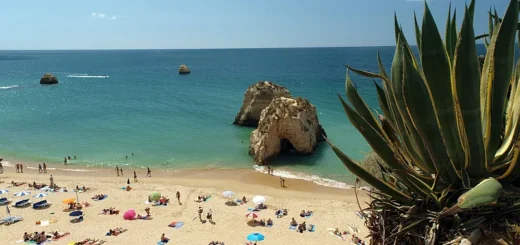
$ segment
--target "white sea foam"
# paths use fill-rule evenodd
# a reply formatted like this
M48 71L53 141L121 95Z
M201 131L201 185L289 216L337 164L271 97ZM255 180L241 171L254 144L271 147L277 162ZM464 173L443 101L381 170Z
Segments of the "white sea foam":
M12 85L8 86L0 86L0 89L4 90L9 89L16 88L20 86L21 85Z
M77 75L79 74L75 74L71 75L67 75L67 77L72 78L99 78L103 79L104 78L109 78L109 76L107 75L95 75L81 74Z
M353 188L353 186L346 183L330 179L320 177L315 175L311 175L300 173L295 173L284 170L274 170L273 175L290 179L297 179L309 181L313 182L319 185L343 189L349 189ZM254 169L257 171L264 173L266 172L266 167L255 165L254 164Z

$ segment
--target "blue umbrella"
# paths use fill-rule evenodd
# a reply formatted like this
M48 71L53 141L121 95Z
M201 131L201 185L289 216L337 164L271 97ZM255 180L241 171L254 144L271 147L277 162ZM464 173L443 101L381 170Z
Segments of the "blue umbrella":
M81 211L74 211L70 213L69 216L74 217L82 216L83 214L83 212Z
M265 236L259 233L253 233L249 235L248 234L247 239L249 241L263 241L265 238Z
M29 195L32 193L27 191L23 191L21 192L15 193L14 196L24 196Z
M46 196L48 196L48 194L46 193L41 193L34 195L33 198L42 198Z
M9 191L5 189L1 189L3 190L0 190L0 194L2 194L2 195L9 192Z

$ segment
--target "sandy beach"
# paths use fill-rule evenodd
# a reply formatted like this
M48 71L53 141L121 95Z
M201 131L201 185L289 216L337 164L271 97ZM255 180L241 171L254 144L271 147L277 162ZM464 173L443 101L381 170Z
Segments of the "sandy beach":
M141 169L137 171L139 182L133 182L133 169L124 169L124 176L116 176L115 170L82 168L75 166L51 165L47 174L38 174L37 164L25 163L24 173L15 173L14 167L4 167L5 172L0 175L0 189L5 189L10 192L4 195L14 202L28 198L34 202L41 200L32 196L41 192L27 186L10 187L10 181L48 184L51 173L57 185L68 188L68 192L53 192L42 199L54 203L49 208L35 211L32 207L24 208L15 208L10 206L11 216L23 216L23 221L7 226L3 225L0 229L1 244L13 244L23 238L24 232L46 231L70 232L70 234L50 244L66 244L88 238L105 240L107 244L157 244L162 234L171 239L169 244L207 244L212 241L222 241L226 244L245 244L247 235L256 232L265 235L265 239L258 244L351 244L350 239L344 240L329 233L326 228L338 228L342 231L350 231L349 226L359 228L358 236L362 238L368 235L362 219L358 218L354 212L358 210L353 190L324 187L307 181L287 179L286 188L280 187L279 178L249 170L198 170L167 173L152 169L152 177L146 177L146 170ZM222 191L230 190L236 193L235 199L244 196L249 200L258 195L264 195L268 209L259 211L257 220L271 218L274 222L273 227L268 228L254 225L245 215L255 205L250 202L244 205L232 206L226 202L230 200L222 196ZM77 194L80 202L88 202L93 205L83 208L85 217L82 223L70 223L69 212L64 211L68 206L61 202L67 198L76 198L76 193L71 190L78 185L90 188L87 192ZM134 209L139 214L145 214L145 207L150 207L152 220L123 220L123 213L129 209ZM157 207L144 203L153 192L159 192L170 199L170 205ZM298 223L314 224L316 228L315 232L297 232L288 228L293 216ZM203 220L207 211L212 210L214 224L199 222L197 211L200 206L204 209ZM104 236L108 231L119 226L129 230L117 236ZM100 215L102 209L113 207L121 211L120 215ZM276 218L275 211L284 208L289 209L289 215L281 218ZM212 195L208 201L200 203L194 201L198 195ZM302 210L312 210L314 214L309 218L302 218L298 215ZM24 197L14 197L13 193L30 190L31 195ZM35 225L38 220L57 220L47 226ZM106 194L107 198L101 201L94 201L90 198L97 194ZM121 189L127 181L130 177L132 191L125 191ZM184 222L180 229L168 227L171 222ZM175 194L178 190L181 194L181 205L176 201ZM2 218L7 216L5 207L0 207L0 214ZM361 196L361 203L367 197Z

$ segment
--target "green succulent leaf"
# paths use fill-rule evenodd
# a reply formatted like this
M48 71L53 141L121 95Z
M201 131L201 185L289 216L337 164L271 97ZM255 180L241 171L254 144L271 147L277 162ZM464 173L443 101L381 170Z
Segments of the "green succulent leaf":
M503 190L503 188L499 181L493 178L489 178L480 182L479 184L463 194L459 197L456 205L462 209L469 209L481 206L490 204L496 202Z

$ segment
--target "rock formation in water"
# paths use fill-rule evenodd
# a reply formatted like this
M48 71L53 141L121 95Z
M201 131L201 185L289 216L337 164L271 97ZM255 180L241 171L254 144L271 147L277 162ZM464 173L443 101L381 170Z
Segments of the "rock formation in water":
M317 143L323 140L326 135L318 120L316 109L308 100L299 97L295 98L277 97L262 111L257 130L253 131L250 137L250 142L249 153L254 156L256 164L261 165L265 165L270 158L274 157L280 153L293 150L301 154L308 154L312 153Z
M235 118L234 123L235 124L252 127L256 127L258 125L262 111L270 104L272 100L278 97L286 97L290 98L291 96L290 92L285 87L266 81L260 81L247 89L244 95L243 105L238 113Z
M53 84L58 84L58 79L53 75L49 73L45 73L40 80L40 84L44 84L48 85Z
M184 65L181 65L179 68L178 73L181 74L189 74L191 72L188 66Z

